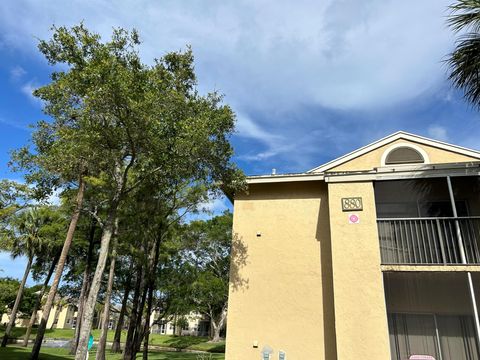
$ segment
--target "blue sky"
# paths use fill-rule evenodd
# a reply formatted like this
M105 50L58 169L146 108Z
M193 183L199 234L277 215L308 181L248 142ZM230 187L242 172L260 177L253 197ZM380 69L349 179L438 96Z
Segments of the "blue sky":
M48 39L51 25L73 25L83 20L87 27L107 37L115 26L138 29L142 39L141 55L147 63L171 50L183 49L190 44L194 51L200 91L219 90L238 115L237 132L232 140L236 151L235 160L247 174L269 173L273 167L279 172L298 172L307 170L395 131L403 130L473 148L479 149L480 118L477 112L469 107L447 81L447 70L443 61L453 47L454 37L444 24L451 1L435 0L383 0L249 1L182 1L103 1L99 0L65 1L8 0L0 2L0 135L0 177L17 179L18 175L10 173L6 165L9 151L25 144L30 136L28 125L42 118L41 104L31 96L32 89L48 82L51 69L37 51L37 38ZM4 269L3 275L21 276L22 260L12 263L5 254L0 254L0 269ZM220 211L228 205L223 199L208 204L213 211Z

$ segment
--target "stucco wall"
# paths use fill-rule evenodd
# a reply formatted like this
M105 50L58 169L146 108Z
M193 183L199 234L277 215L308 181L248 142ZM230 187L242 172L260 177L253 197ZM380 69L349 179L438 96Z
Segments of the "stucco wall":
M417 143L400 139L365 154L357 158L336 167L328 171L345 171L368 170L381 166L381 159L384 152L391 146L398 143L411 143L425 150L429 157L430 163L434 164L439 163L449 163L473 161L477 161L480 159L470 157L460 154Z
M69 305L62 306L59 312L58 316L58 320L57 324L53 324L55 319L55 315L57 311L57 305L52 307L50 312L46 327L48 329L53 328L57 328L61 329L66 328L72 328L72 323L74 311L73 306ZM42 309L37 312L37 316L36 323L38 324L42 317L43 313ZM66 323L67 319L71 319L69 324Z
M227 333L226 360L259 360L264 346L273 349L272 359L277 359L279 350L285 351L288 359L336 359L335 346L331 268L327 189L323 182L307 183L255 185L250 186L249 193L236 197L234 207L234 233ZM258 342L258 347L254 347L254 342Z
M332 246L332 258L336 333L338 360L360 359L377 360L385 360L390 358L388 328L382 276L380 264L380 257L373 186L372 182L359 182L355 183L332 183L328 185L331 240ZM342 197L362 197L364 211L354 212L360 217L360 222L355 224L349 223L348 217L351 213L342 211L341 201Z
M18 327L25 327L28 325L29 319L30 318L21 318L17 316L15 320L15 326ZM7 313L3 313L1 319L1 325L6 324L10 321L10 317Z

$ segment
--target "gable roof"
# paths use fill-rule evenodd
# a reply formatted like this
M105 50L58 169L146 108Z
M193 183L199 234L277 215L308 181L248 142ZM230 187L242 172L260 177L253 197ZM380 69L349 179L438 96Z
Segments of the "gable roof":
M322 173L336 167L360 156L397 140L402 139L434 147L448 151L480 159L480 151L470 149L459 146L436 140L413 134L402 131L397 132L392 134L351 152L315 168L311 169L306 173Z

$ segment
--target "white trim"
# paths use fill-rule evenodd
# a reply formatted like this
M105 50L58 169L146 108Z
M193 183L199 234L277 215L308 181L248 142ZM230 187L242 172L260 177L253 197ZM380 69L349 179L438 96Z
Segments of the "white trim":
M451 144L408 133L407 132L399 131L365 146L313 169L306 172L309 173L321 173L338 166L364 154L386 145L399 139L406 140L434 147L464 155L480 159L480 152L478 151Z
M309 173L257 176L247 177L247 184L283 183L313 181L338 182L355 182L362 181L391 180L421 178L455 176L480 176L480 161L473 161L471 162L435 164L408 164L396 166L387 166L365 171L356 171L332 172L323 174Z
M291 182L308 181L316 181L324 179L323 174L303 174L278 175L259 176L249 177L246 180L247 184L277 183Z
M362 172L329 173L325 174L325 182L337 183L388 180L410 179L454 176L480 176L480 162L473 162L471 163L440 164L424 165L408 165L395 167L391 166L380 168L373 170Z
M423 164L429 164L430 160L428 155L425 151L425 150L418 146L414 144L405 142L402 142L395 144L386 149L381 158L381 166L392 166L390 165L386 165L386 159L389 153L394 150L398 148L403 147L411 148L415 150L420 153L424 160ZM394 164L397 166L400 164Z

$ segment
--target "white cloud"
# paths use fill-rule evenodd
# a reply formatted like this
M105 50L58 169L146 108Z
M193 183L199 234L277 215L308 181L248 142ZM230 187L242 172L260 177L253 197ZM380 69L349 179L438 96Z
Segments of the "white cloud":
M249 151L243 152L239 158L248 161L264 161L282 158L283 164L272 164L280 170L295 161L295 169L309 168L315 152L333 153L337 146L359 142L359 136L371 138L375 132L384 133L379 125L370 128L369 133L355 134L334 124L332 119L313 118L311 124L301 123L290 115L305 106L337 111L346 111L352 115L352 121L368 121L367 112L389 111L427 93L433 94L446 77L446 69L442 61L454 45L454 36L445 24L449 0L396 1L388 0L301 0L293 2L268 0L259 1L253 0L194 2L184 0L146 1L125 0L114 2L103 0L84 0L39 2L35 0L0 1L0 43L40 58L36 45L36 37L47 39L51 35L49 28L53 24L70 26L84 20L87 27L108 37L113 27L137 28L143 40L141 54L147 63L171 50L178 50L191 43L195 55L200 91L217 89L226 94L226 100L239 115L238 136L262 144ZM445 135L437 131L435 137Z
M197 58L197 67L202 87L209 88L218 87L228 95L227 100L240 107L252 107L271 110L288 109L300 103L314 102L323 106L338 108L365 108L386 105L417 96L443 78L444 72L441 61L454 42L445 24L446 8L450 1L426 0L422 1L338 0L284 2L272 1L216 1L195 3L184 1L143 1L141 5L136 1L121 1L114 4L109 1L38 2L33 0L0 3L0 26L3 41L12 46L36 51L34 36L48 38L50 24L71 25L85 19L86 25L103 34L110 34L112 26L137 27L145 41L142 52L148 61L170 50L192 44Z
M238 119L236 128L240 137L244 137L259 140L273 146L280 141L284 140L284 137L280 135L276 135L269 131L265 130L255 123L248 117L239 114L237 117Z
M238 136L258 141L264 145L267 149L267 150L251 154L246 154L239 157L246 160L263 160L275 156L282 152L285 148L288 140L282 135L278 134L278 135L264 129L259 125L254 122L247 116L239 114L236 128L238 132Z
M10 75L11 79L15 81L21 78L28 73L22 68L23 67L17 65L10 70Z
M35 81L30 81L22 85L21 90L21 91L33 104L40 105L42 104L42 101L38 98L33 95L33 92L39 87L36 83Z
M431 125L428 129L428 133L429 137L442 141L448 141L448 133L446 128L438 125Z

